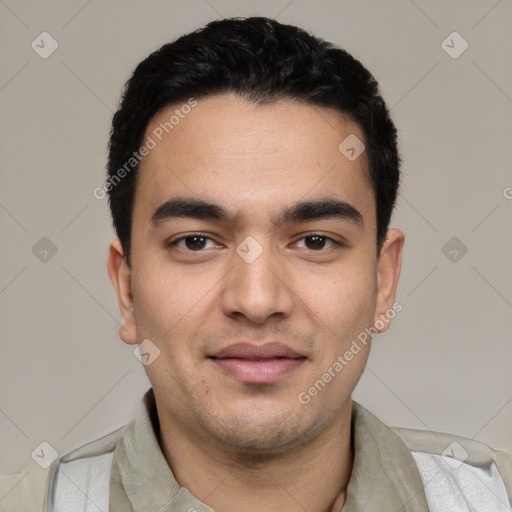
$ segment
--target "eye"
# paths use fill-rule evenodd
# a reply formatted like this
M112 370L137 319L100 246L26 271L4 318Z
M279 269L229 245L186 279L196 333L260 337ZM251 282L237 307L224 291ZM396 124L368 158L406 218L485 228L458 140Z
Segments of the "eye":
M189 235L183 236L169 243L168 247L176 246L189 251L190 252L200 252L205 249L208 241L212 242L214 248L219 246L210 238L201 233L195 233Z
M213 239L202 233L194 233L180 237L166 245L169 247L178 247L188 252L202 252L208 248L208 242L211 243L210 248L219 246ZM326 248L338 246L340 247L344 245L328 236L316 233L314 233L301 237L297 243L304 241L304 247L315 252L323 252Z
M320 251L325 248L326 243L330 244L330 246L339 246L343 245L332 238L327 236L315 233L313 233L303 237L298 241L302 240L306 241L305 245L307 249L310 249L314 251Z

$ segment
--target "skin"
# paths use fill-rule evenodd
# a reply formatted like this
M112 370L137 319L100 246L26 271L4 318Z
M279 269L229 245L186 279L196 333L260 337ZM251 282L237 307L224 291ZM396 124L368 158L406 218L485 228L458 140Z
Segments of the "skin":
M119 239L111 241L108 268L124 320L119 334L124 343L135 344L149 338L160 350L159 357L145 369L155 393L161 430L160 445L177 481L205 504L219 511L339 511L344 503L353 460L350 441L351 395L366 365L370 342L305 406L297 397L319 379L365 328L370 327L393 307L400 271L404 235L399 229L390 229L378 259L376 253L376 204L368 176L365 154L350 162L337 147L351 133L364 140L361 129L334 110L285 100L261 107L231 94L199 98L198 103L141 162L132 218L131 268L127 265ZM243 382L220 370L208 356L231 344L249 339L260 344L272 340L289 346L306 358L301 365L275 382L260 385ZM328 197L347 202L361 213L363 222L332 218L275 226L271 217L294 202ZM155 227L150 218L161 204L180 195L218 203L237 215L238 223L186 218L172 219ZM250 264L238 255L236 247L250 235L264 251ZM172 105L159 112L150 122L146 135L165 122L179 105ZM165 244L198 232L209 237L202 247L183 241L172 247ZM325 235L345 244L340 247L326 240L319 248L311 243L311 233Z

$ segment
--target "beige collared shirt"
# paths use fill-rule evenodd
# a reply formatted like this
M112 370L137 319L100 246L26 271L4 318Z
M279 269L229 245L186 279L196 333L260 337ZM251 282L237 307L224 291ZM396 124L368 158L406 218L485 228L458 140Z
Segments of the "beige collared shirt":
M355 451L353 468L347 490L347 498L342 512L427 512L428 508L422 482L415 462L408 448L397 434L359 404L352 402L352 431ZM213 510L177 482L160 448L158 440L158 421L153 390L149 389L139 407L136 417L124 430L120 430L120 439L115 449L110 480L110 512L182 512L186 511L208 512ZM42 511L43 507L47 472L36 466L31 466L19 475L0 478L0 512ZM512 455L502 452L499 467L512 503ZM87 452L87 445L77 450L81 453Z

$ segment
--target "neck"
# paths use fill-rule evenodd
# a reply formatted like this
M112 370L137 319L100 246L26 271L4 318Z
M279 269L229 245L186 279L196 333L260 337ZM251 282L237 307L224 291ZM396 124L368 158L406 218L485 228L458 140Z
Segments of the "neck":
M292 448L286 453L257 458L248 456L219 445L212 439L202 439L181 428L169 418L159 416L160 424L160 443L165 457L177 481L198 499L215 510L221 512L253 512L263 510L267 512L339 512L345 503L347 487L352 467L353 457L351 446L351 406L350 401L335 421L316 438L305 445Z

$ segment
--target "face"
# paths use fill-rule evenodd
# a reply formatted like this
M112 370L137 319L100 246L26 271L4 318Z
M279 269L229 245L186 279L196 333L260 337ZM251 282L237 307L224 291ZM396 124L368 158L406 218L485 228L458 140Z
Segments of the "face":
M368 176L365 154L349 161L337 147L351 133L364 140L360 129L333 110L286 100L261 107L230 94L203 98L159 140L154 134L180 106L172 105L153 117L145 133L157 142L140 164L132 219L131 268L126 265L119 240L111 242L108 271L116 289L124 321L120 334L124 342L134 344L149 339L158 358L144 368L154 389L161 424L237 450L270 452L296 446L319 435L350 409L350 396L366 364L370 344L359 343L360 350L338 371L336 365L362 333L392 308L400 268L403 233L392 229L378 259L376 255L376 204ZM308 390L330 369L331 378L311 394Z

